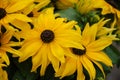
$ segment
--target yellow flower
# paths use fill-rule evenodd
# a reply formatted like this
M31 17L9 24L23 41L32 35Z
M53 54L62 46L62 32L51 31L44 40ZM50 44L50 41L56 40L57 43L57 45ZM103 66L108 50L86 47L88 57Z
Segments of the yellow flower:
M100 38L96 39L97 32L97 28L99 27L95 26L91 26L90 28L89 24L87 24L84 29L82 33L82 45L83 45L85 49L83 50L82 50L78 48L74 48L74 47L70 49L72 55L73 53L74 57L68 57L66 58L66 62L62 64L61 64L60 68L56 74L56 77L61 76L62 79L63 77L71 75L77 71L77 80L85 80L85 76L83 72L83 67L87 70L90 77L90 80L94 80L96 75L96 71L94 67L93 63L97 65L102 72L104 76L105 76L102 66L99 62L101 62L108 66L112 66L112 61L110 59L102 50L108 46L112 44L112 39L109 37ZM81 30L80 32L79 27L76 27L77 31L78 29L79 34L81 34Z
M14 0L0 0L0 25L4 25L5 27L5 24L9 23L16 19L23 21L29 22L32 20L25 15L20 13L19 11L24 8L29 4L34 1L32 0L16 0L18 1Z
M57 8L60 9L65 9L70 7L74 7L75 5L78 1L79 0L59 0L55 3Z
M82 45L78 44L80 42L81 38L81 37L75 30L71 29L76 23L75 21L71 21L66 23L63 21L67 20L63 18L55 18L55 16L53 12L53 8L47 8L39 15L38 20L38 22L37 20L35 25L34 23L34 28L30 30L26 30L26 32L22 32L23 36L24 40L25 39L23 44L20 50L23 53L19 59L20 62L25 60L32 56L32 70L30 71L35 71L40 65L41 67L41 72L40 70L41 75L44 75L46 67L51 63L55 71L57 71L59 67L59 62L65 63L65 55L69 55L67 51L66 52L66 48L72 47L79 48L83 49Z
M101 8L102 9L102 13L103 15L111 13L117 15L118 18L120 18L120 10L118 10L118 9L114 7L105 0L97 0L95 3L94 8Z
M6 71L1 68L6 66L6 65L2 63L4 62L1 58L0 60L0 80L8 80L8 76Z
M13 31L7 31L4 33L0 32L0 57L4 60L7 65L9 65L10 64L9 59L6 53L7 52L11 53L15 55L20 56L21 53L18 51L10 47L13 46L17 46L18 44L19 43L15 43L9 40L11 39L13 35Z

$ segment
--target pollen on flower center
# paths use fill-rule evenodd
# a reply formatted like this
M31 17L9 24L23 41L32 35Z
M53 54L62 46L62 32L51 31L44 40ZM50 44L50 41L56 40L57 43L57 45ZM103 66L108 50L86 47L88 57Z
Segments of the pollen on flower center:
M46 43L51 43L49 42L53 41L54 37L54 35L53 31L49 30L44 30L41 34L40 36L43 42Z
M5 17L7 12L4 10L6 9L0 8L0 19L4 18Z
M73 48L72 47L72 52L77 55L82 55L86 53L86 47L84 50Z

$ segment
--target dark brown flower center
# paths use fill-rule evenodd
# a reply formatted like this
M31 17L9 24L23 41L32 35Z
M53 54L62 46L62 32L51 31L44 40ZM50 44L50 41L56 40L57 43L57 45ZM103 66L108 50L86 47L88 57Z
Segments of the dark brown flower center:
M54 37L54 35L53 31L49 30L44 30L41 34L40 36L43 42L46 43L51 43L49 42L53 41Z
M72 52L77 55L84 55L86 52L86 47L84 50L73 48L72 47Z
M6 16L7 12L4 10L6 9L0 8L0 19L4 18Z

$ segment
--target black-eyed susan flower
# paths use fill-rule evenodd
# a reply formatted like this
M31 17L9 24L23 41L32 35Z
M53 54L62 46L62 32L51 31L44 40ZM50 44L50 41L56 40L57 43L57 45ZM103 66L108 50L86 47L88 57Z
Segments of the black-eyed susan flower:
M0 25L4 25L4 27L6 23L7 24L11 22L16 19L27 22L31 22L31 19L29 18L25 15L20 13L19 11L26 7L26 6L32 2L34 1L32 0L0 0Z
M60 68L56 74L56 77L61 76L62 79L63 77L68 76L74 74L77 70L77 80L85 80L85 74L83 72L83 66L87 71L88 72L90 79L88 80L94 80L96 75L96 71L94 66L93 63L99 67L99 68L102 72L104 76L105 76L102 66L99 62L103 63L108 66L112 66L112 62L110 58L103 52L103 49L110 45L111 43L112 45L112 39L109 37L107 37L96 39L97 32L97 28L99 27L95 26L91 26L90 28L89 24L87 24L84 29L82 33L82 45L83 45L85 49L83 50L75 48L71 48L70 50L73 55L74 53L74 57L68 57L66 58L66 62L62 64L61 64ZM79 33L81 34L81 30L80 32L79 27L76 27Z
M41 67L40 74L43 75L44 75L46 67L51 63L55 71L57 71L59 67L59 63L61 62L64 63L65 61L65 55L69 55L67 51L66 52L66 48L72 47L79 48L83 49L82 45L78 44L80 42L81 38L81 37L75 30L71 29L76 23L75 21L71 21L66 23L67 22L63 22L67 19L61 18L55 18L53 11L54 13L53 8L49 8L42 11L43 12L39 15L38 19L34 25L34 28L30 30L26 30L26 32L22 32L24 40L22 47L20 49L21 52L23 53L19 59L20 62L25 60L32 56L32 70L30 71L35 71L40 65Z
M58 2L57 0L55 4L58 9L66 9L70 7L75 7L75 4L79 1L77 0L58 0Z
M7 31L4 33L0 32L0 55L1 59L3 59L8 66L10 63L9 59L6 52L7 52L11 53L17 56L20 56L21 53L18 51L12 48L11 46L18 46L19 43L16 43L9 40L11 39L13 35L13 31Z

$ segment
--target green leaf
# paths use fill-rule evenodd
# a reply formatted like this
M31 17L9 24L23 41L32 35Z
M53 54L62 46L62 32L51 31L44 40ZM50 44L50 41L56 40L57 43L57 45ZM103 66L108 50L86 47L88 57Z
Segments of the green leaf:
M36 73L37 74L33 73L29 73L28 75L27 73L26 80L36 80L39 75L39 72L38 74Z
M109 56L113 63L114 64L116 64L118 60L118 54L116 50L115 51L115 47L113 50L113 46L110 46L105 49L105 53Z
M55 72L51 64L47 67L45 74L45 75L40 77L40 80L53 80L57 80L57 78L55 79L54 72L55 74Z
M21 71L17 71L13 77L12 80L25 80L25 79L21 73L19 72Z
M14 59L14 62L22 74L24 76L25 76L30 73L32 65L31 58L27 59L26 61L19 63L17 59Z
M67 18L69 20L73 20L77 21L80 26L82 27L83 26L83 22L81 20L82 15L79 13L73 8L68 8L68 9L56 11L56 13L60 13L60 16L64 18Z

